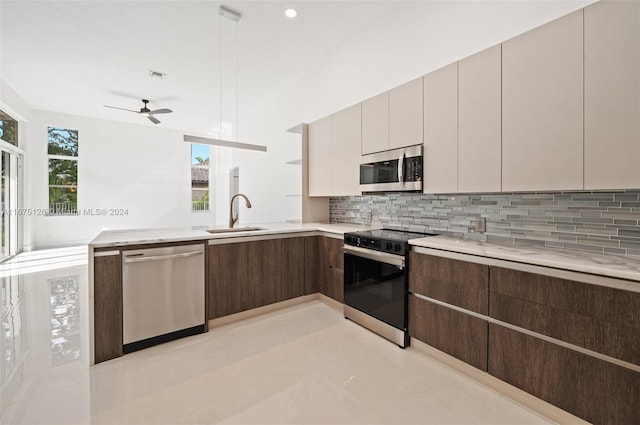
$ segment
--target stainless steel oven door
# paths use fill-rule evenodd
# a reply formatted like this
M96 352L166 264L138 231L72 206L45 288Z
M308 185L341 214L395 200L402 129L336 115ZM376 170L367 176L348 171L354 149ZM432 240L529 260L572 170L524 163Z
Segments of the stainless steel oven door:
M397 255L356 247L344 245L344 301L346 305L375 318L399 330L406 330L407 324L407 279L404 256Z

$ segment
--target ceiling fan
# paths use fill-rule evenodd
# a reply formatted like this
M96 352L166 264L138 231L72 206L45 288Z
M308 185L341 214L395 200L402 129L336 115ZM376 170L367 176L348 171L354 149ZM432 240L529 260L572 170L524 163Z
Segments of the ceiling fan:
M128 111L140 114L147 117L149 120L155 124L159 124L161 122L153 116L157 114L171 113L174 112L170 109L164 108L162 109L150 110L147 106L150 100L142 99L144 105L139 111L133 110L112 106L106 105L102 105L109 108L110 108Z

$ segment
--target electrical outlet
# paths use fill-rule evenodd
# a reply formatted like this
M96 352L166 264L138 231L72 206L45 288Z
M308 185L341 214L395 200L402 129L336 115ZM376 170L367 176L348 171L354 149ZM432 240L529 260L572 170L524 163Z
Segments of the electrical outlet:
M368 212L365 217L365 223L366 225L370 225L372 222L372 212Z
M476 225L475 223L476 232L480 233L484 233L486 230L486 218L480 216L476 218Z

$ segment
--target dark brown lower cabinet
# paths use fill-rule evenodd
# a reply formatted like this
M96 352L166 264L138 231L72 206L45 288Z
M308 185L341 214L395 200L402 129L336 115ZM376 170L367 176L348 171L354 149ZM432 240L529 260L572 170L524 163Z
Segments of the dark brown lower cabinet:
M540 339L529 335L494 324L489 325L489 373L494 376L554 405L595 424L640 424L640 373Z
M344 276L343 239L339 239L330 237L320 237L319 242L319 258L320 268L319 275L320 279L319 284L319 292L333 299L342 303L344 302Z
M575 313L550 306L492 292L490 298L491 317L532 331L635 364L640 366L640 329L582 314ZM574 292L574 299L581 299L581 291ZM618 291L608 288L603 288L612 291ZM629 292L629 296L637 294Z
M304 294L307 295L319 292L339 302L344 302L344 282L343 239L334 238L322 236L313 236L305 238L305 281Z
M305 269L305 237L292 238L281 239L282 247L282 269L281 276L282 300L292 299L304 295Z
M221 317L280 301L282 297L281 276L282 250L281 239L266 240L213 245L208 246L209 266L209 311L210 319Z
M122 322L123 312L122 289L122 271L121 254L101 256L94 257L94 362L98 363L118 357L123 355L123 334Z
M209 292L209 320L267 305L304 295L305 263L305 237L241 242L208 246L209 266L208 278Z
M410 255L409 280L409 292L417 293L437 300L485 315L488 313L489 275L489 267L486 265L422 254L412 251Z
M312 236L304 238L304 295L313 294L319 292L320 272L321 267L320 254L320 236Z
M457 358L483 371L487 371L487 349L488 325L486 321L458 311L419 298L414 295L409 295L409 332L410 336L419 340Z
M491 266L490 270L491 292L548 306L557 310L608 322L615 323L640 330L640 293L553 277L539 274Z

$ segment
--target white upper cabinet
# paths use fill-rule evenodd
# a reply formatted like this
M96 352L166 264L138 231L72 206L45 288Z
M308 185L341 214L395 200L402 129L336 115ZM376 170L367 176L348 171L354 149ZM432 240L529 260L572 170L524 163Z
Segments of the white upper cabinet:
M393 89L389 93L389 149L394 149L408 146L419 145L423 143L423 78L421 77Z
M616 1L602 0L584 9L585 92L584 177L585 189L619 189L640 187L640 1Z
M359 169L361 154L361 103L309 124L308 134L308 150L309 196L315 197L342 196L360 195L359 182Z
M502 191L567 190L583 190L583 11L579 10L503 43L502 94Z
M458 187L458 64L454 63L424 76L424 178L423 189L424 193L457 193Z
M331 196L332 182L332 116L328 116L310 124L308 130L308 149L309 155L308 162L309 184L309 196Z
M458 65L458 166L458 192L500 192L501 186L501 45L497 45L460 61Z
M333 115L332 134L332 181L331 196L341 196L360 195L359 182L359 170L361 154L361 103L338 112Z
M362 143L361 154L367 154L384 151L389 149L389 92L386 92L362 102Z

